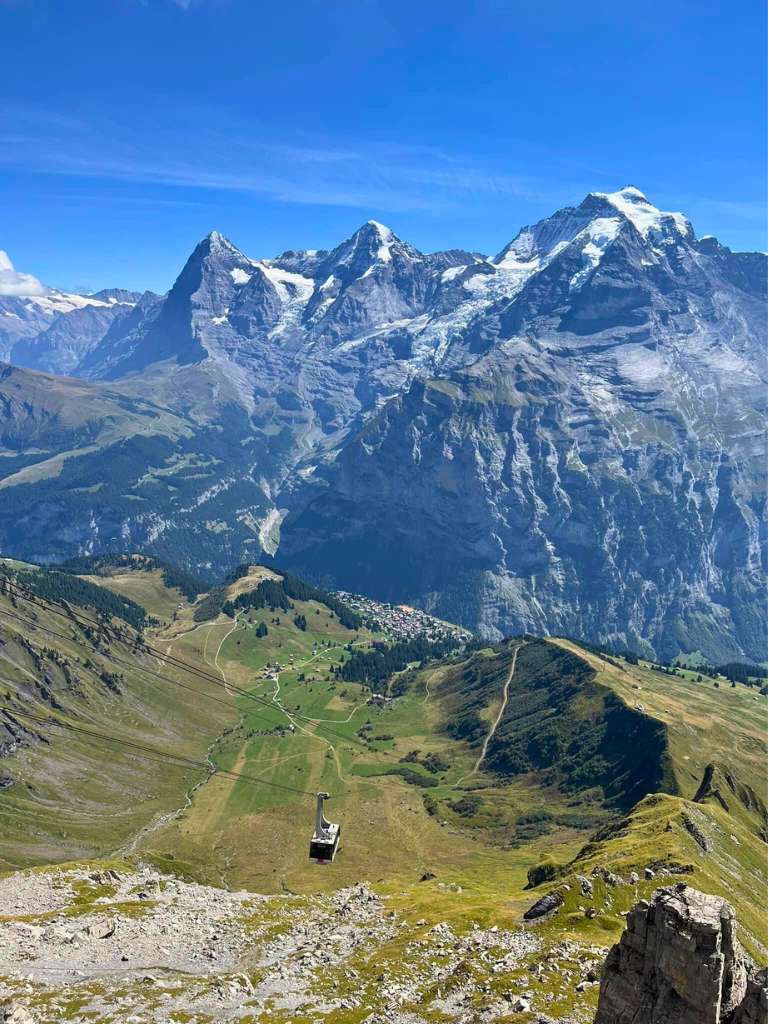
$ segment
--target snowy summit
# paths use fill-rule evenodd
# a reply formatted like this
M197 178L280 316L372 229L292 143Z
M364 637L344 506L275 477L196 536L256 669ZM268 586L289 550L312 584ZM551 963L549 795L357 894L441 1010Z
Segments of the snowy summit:
M643 237L648 237L649 233L663 233L664 227L671 224L682 235L686 237L693 233L689 220L680 212L665 212L652 205L644 194L634 186L626 186L614 193L591 193L595 197L606 200L634 225Z

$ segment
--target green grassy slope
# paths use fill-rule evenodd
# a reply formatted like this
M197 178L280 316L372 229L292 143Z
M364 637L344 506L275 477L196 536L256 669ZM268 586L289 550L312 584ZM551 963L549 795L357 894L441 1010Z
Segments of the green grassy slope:
M209 743L237 716L231 709L194 695L215 692L217 688L199 679L190 683L185 674L142 649L138 632L120 621L124 640L64 615L39 601L24 599L0 592L0 746L3 750L0 769L7 783L0 793L0 863L7 867L101 855L119 848L155 817L174 810L190 787L205 777L206 772L158 763L141 752L68 730L67 722L90 732L114 734L124 740L196 759L204 758ZM95 616L95 608L75 608L76 612ZM173 679L191 687L193 692L175 688Z
M295 601L289 610L247 607L200 622L194 618L203 596L192 602L164 581L158 568L120 568L87 580L148 610L156 621L144 630L152 646L208 673L206 680L146 651L132 628L118 644L41 604L0 595L0 706L18 711L14 740L5 717L0 777L14 780L0 790L0 869L109 855L146 859L179 875L238 888L307 895L368 879L412 923L517 927L540 896L557 891L562 902L555 915L531 925L544 946L534 959L562 958L563 938L590 952L614 942L634 901L682 877L702 890L724 894L736 907L744 944L759 961L768 958L768 929L760 895L766 891L765 698L747 687L696 681L695 671L674 676L588 651L569 641L519 638L397 673L381 696L336 676L337 666L379 638L345 628L331 609L319 601ZM589 1013L597 991L577 993L564 975L537 975L528 962L513 976L483 975L479 964L464 965L483 986L479 999L515 984L533 992L552 1014ZM211 761L219 773L160 765L135 751L101 745L48 724L19 732L23 712L100 729L157 748ZM314 792L322 787L332 794L328 815L342 823L341 852L330 869L308 863ZM398 972L403 944L395 938L370 961L363 952L353 963L373 1004L381 971ZM230 601L279 575L256 566L225 589ZM353 1012L338 1019L358 1024Z
M491 772L510 778L538 773L540 784L574 794L593 790L593 797L617 808L629 808L648 792L676 789L664 728L635 709L598 680L584 658L542 640L529 640L522 645L508 692L508 704L487 751L486 766ZM452 718L447 727L451 733L478 744L486 732L481 712L498 692L510 668L515 640L499 646L489 657L471 660L444 683L441 693ZM634 754L639 747L647 754L641 761Z
M260 750L269 735L287 735L288 719L280 707L233 694L226 680L258 693L263 690L266 665L283 662L281 682L287 693L299 681L290 666L308 662L302 696L304 715L322 712L326 694L312 684L314 665L323 679L342 656L344 644L370 644L371 636L346 629L331 610L316 601L296 601L289 612L264 609L195 622L196 605L164 581L161 571L139 564L116 568L104 574L71 577L9 562L8 570L23 570L25 584L38 589L46 600L22 598L17 590L0 594L0 766L3 782L0 792L0 863L8 867L106 854L139 846L187 803L187 793L207 778L208 772L159 763L149 753L102 742L64 727L69 724L175 755L198 759L270 780L269 753ZM121 606L111 595L129 598L132 614L138 605L152 615L142 634L114 617L110 624L123 630L123 640L81 620L82 615L94 620ZM279 789L232 781L233 807L248 811L262 803L281 806L290 795ZM319 742L307 739L303 773L293 772L289 786L300 789L314 771ZM231 599L276 574L259 567L226 588ZM68 616L65 605L48 603L68 583L79 601ZM165 659L168 654L206 672L204 679ZM231 678L223 674L222 661L235 658L240 664ZM267 637L255 637L259 621L269 622ZM248 748L240 755L235 745L240 737ZM141 646L144 636L154 649L152 654ZM294 620L302 616L308 627L302 630ZM351 736L358 724L349 722Z
M648 795L627 813L596 832L575 858L557 857L558 878L531 891L535 898L555 889L563 894L566 903L549 928L582 934L617 929L631 902L664 882L664 869L681 872L686 881L705 891L723 895L735 905L746 945L760 961L767 957L768 935L763 897L768 881L766 798L766 698L746 687L714 686L712 680L697 682L695 672L672 676L653 671L648 664L631 665L618 658L605 658L563 640L554 643L589 666L597 684L609 688L618 698L664 729L674 787ZM635 870L642 880L628 890L610 890L607 912L590 922L584 919L585 904L575 875L590 875L595 869L611 871L625 877ZM648 758L648 749L641 745L634 751L638 762ZM646 866L658 873L656 878L644 879Z

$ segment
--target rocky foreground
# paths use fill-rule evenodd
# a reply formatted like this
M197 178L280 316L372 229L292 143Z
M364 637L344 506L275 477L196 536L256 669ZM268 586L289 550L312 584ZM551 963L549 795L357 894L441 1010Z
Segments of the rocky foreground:
M411 1024L438 1019L449 1021L554 1020L544 1012L565 990L580 996L595 987L605 948L564 943L545 950L534 929L509 930L470 924L459 934L445 922L405 919L365 883L325 896L263 896L194 885L149 869L107 870L68 869L18 873L0 881L0 1018L15 1023L118 1021L130 1024L248 1021L366 1021L370 1024ZM592 1020L587 1006L568 1019L577 1022ZM553 980L550 992L543 992L536 979L547 975Z
M196 885L146 868L117 870L107 867L27 871L0 880L0 1021L10 1024L110 1021L131 1024L223 1024L227 1022L348 1022L352 1024L479 1024L514 1021L542 1024L586 1024L596 1019L599 1024L768 1024L768 982L739 947L733 912L724 900L699 893L682 883L658 890L629 914L624 935L605 960L606 948L556 939L538 923L511 930L469 922L461 930L396 912L364 882L327 896L263 896Z

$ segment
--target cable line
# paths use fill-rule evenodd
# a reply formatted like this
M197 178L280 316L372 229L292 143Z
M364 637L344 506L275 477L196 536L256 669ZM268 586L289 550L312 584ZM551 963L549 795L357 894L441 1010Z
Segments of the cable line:
M134 671L153 676L161 681L178 687L195 695L220 704L230 710L240 713L241 709L235 703L197 689L145 666L139 665L135 662L124 659L110 651L109 659L117 664L129 667ZM0 607L0 614L16 620L66 642L73 642L92 653L94 652L83 641L75 640L35 621ZM282 706L269 701L261 700L243 690L243 695L249 697L268 709L275 709L285 714L287 718L302 717L294 713L285 711ZM266 725L274 727L274 722L259 715L251 709L246 709L246 713ZM336 738L363 746L357 740L333 733ZM305 720L318 728L318 738L325 739L315 721L311 719ZM215 680L217 687L221 688L221 680Z
M172 754L114 735L94 731L64 720L51 716L46 718L0 706L0 711L12 719L16 718L25 719L41 725L49 726L54 725L95 740L113 744L131 750L135 750L152 760L173 764L178 767L185 767L199 769L249 783L264 785L314 799L317 794L284 784L277 783L242 773L221 768L208 762L200 761L182 755Z
M52 613L82 626L84 622L112 634L123 643L135 645L135 639L115 627L80 613L62 611L49 600L41 597L33 591L19 583L6 577L6 582L21 592L13 595L24 599L37 601L48 608ZM142 647L156 658L197 676L220 687L222 680L216 676L175 656L162 651L143 640ZM230 691L271 709L276 706L275 701L269 701L233 684L227 684ZM323 731L342 741L354 743L362 748L367 749L363 743L326 726ZM318 725L318 721L296 711L290 713L289 717L298 719L309 724Z
M83 627L84 623L114 636L121 642L135 646L135 638L111 626L80 613L62 611L46 599L6 576L6 586L12 596L34 603L38 602L49 609L51 613ZM315 726L319 735L326 733L341 742L348 742L367 750L366 745L356 738L340 733L324 724L322 729L317 721L297 711L289 712L276 703L233 684L227 684L228 690L263 707L272 710L276 708L288 717ZM176 657L160 650L143 641L141 647L156 658L174 667L197 676L220 688L223 681L216 676ZM221 703L236 710L242 710L235 705L187 686L174 679L142 666L141 670L173 685L178 685L198 695ZM37 623L15 615L0 608L0 613L17 618L26 623L67 641L73 639ZM135 662L125 660L110 652L110 658L116 662L136 669ZM74 641L84 647L82 641Z
M117 664L124 665L145 674L154 676L162 681L175 685L193 694L218 703L230 710L239 711L238 707L234 703L196 689L178 680L172 679L144 666L139 666L135 663L121 658L110 651L109 658ZM0 608L0 614L14 619L59 639L69 642L74 642L88 650L92 650L81 641L75 640L35 621L2 608ZM271 724L265 719L260 717L253 712L248 712L261 721ZM219 680L218 685L222 685Z

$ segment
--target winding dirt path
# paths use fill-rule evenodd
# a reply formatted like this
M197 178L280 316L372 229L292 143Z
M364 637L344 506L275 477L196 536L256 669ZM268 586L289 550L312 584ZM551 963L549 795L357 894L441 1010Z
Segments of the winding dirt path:
M209 632L206 638L206 645L212 627L216 624L215 621L208 621L199 624L187 630L184 630L171 637L161 638L156 638L154 642L157 644L166 644L166 649L164 657L154 656L159 666L163 666L167 664L167 659L175 643L190 636L198 630L204 628L208 628Z
M209 772L199 780L185 792L183 805L173 810L159 816L141 829L130 841L115 852L117 856L131 855L135 852L139 842L179 817L183 813L192 806L194 794L209 781L216 771L216 767L211 758L211 754L220 737L216 737L209 746L206 755L206 760L209 766Z
M275 681L275 688L271 698L272 702L282 711L291 723L294 729L324 744L331 751L339 779L343 784L347 781L342 769L341 760L335 745L327 739L310 730L296 720L280 701L280 672L278 672ZM346 646L345 644L338 644L331 647L322 649L305 661L282 671L296 672L303 669L317 658ZM364 701L354 706L346 719L335 719L306 718L307 724L314 725L323 723L336 724L347 724L359 708L363 706ZM351 646L365 645L369 641L358 641Z
M234 624L221 639L217 648L212 665L217 671L221 674L225 690L229 694L233 693L229 687L226 674L219 664L218 661L223 645L227 638L239 628L239 614L235 616ZM206 639L203 656L203 660L207 661L206 651L210 632Z

